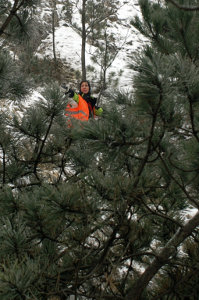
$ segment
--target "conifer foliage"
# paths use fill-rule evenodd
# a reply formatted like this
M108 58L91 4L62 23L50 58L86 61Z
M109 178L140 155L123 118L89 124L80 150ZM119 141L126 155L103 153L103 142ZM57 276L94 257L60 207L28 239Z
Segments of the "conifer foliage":
M132 93L113 92L110 96L110 109L106 107L102 118L81 124L75 123L69 128L63 115L65 100L57 85L46 86L43 100L24 110L22 116L14 115L1 111L0 116L0 299L44 299L48 300L77 299L149 300L154 299L197 299L199 291L198 268L198 243L199 207L198 194L199 111L198 26L199 17L196 10L181 9L188 3L181 0L177 6L171 1L159 2L144 0L139 0L142 17L133 19L131 24L147 37L148 43L142 50L131 58L130 68L135 71ZM4 75L13 70L5 59L0 71L1 81L1 98L11 96ZM195 6L195 1L189 1L189 5ZM21 95L26 92L20 87Z

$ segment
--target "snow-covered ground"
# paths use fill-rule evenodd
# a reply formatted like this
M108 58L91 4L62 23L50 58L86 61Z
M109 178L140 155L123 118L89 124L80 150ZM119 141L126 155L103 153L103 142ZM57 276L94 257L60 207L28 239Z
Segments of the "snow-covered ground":
M131 19L137 14L139 14L138 7L135 3L135 0L131 0L126 3L122 5L118 12L118 16L121 21L120 25L116 24L111 29L117 38L120 45L122 49L118 53L116 57L108 71L108 73L114 72L116 75L121 74L119 84L120 88L124 88L129 89L129 85L130 87L133 74L128 68L129 56L132 52L139 48L142 43L143 43L144 39L137 33L135 31L130 24ZM58 23L60 24L56 27L55 34L55 42L56 56L64 62L68 63L76 70L81 70L81 37L74 29L67 25L63 19ZM53 58L53 54L52 33L43 40L41 46L39 47L37 55L41 57L45 56L49 58ZM95 55L96 48L88 44L86 46L86 66L90 65L93 66L93 62L91 59L91 55ZM59 5L58 10L58 14L62 15L62 5ZM96 65L94 65L97 73L99 71L99 67Z
M135 51L144 43L144 39L138 34L130 24L130 22L135 15L139 14L138 6L136 4L136 0L120 0L121 4L123 3L118 11L118 17L120 20L120 24L115 24L111 29L112 31L120 42L121 49L118 53L110 68L108 69L108 73L114 72L116 77L120 74L119 79L120 77L118 88L130 91L132 88L132 78L133 74L128 66L129 60L129 56ZM81 71L81 36L63 20L63 9L64 0L57 5L58 17L59 21L55 31L55 40L56 56L66 63L67 66L69 63L72 69ZM53 58L53 38L51 32L42 42L37 50L36 55L40 58L48 57L49 58ZM52 8L49 3L44 0L42 0L42 9L39 7L38 13L46 26L48 26L52 19ZM32 92L21 104L24 108L36 101L40 101L43 97L40 92L41 88ZM86 65L91 65L96 69L95 73L99 75L99 66L94 64L91 59L91 55L95 55L96 48L88 44L86 46ZM10 110L20 113L20 108L14 104L10 104ZM76 21L81 17L77 14L75 17Z

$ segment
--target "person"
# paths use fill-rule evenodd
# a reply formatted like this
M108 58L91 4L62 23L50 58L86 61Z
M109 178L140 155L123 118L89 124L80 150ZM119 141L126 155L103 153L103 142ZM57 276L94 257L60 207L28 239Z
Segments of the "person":
M77 103L76 107L74 107L70 104L67 105L65 114L66 116L81 120L82 121L87 121L95 116L101 116L103 112L102 108L97 106L96 103L97 99L95 97L91 96L91 87L89 81L85 80L80 83L80 90L77 94L74 90L70 89L65 93Z

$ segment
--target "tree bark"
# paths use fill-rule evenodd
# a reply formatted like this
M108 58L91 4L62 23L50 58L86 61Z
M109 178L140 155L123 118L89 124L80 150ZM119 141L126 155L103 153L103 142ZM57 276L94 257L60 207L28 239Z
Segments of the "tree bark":
M179 228L175 234L168 242L165 246L159 253L153 261L151 265L149 266L135 283L133 284L124 300L139 300L142 294L142 293L147 286L151 280L157 273L169 260L176 253L177 249L177 248L186 238L190 236L194 229L198 226L199 226L199 212L197 212L195 216L186 223L183 227Z

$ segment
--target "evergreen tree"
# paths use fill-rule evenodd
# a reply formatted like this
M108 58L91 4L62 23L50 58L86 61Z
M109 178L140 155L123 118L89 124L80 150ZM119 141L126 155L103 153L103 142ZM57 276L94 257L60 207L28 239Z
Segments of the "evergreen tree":
M71 295L76 299L133 299L197 299L199 290L198 279L198 227L199 223L198 202L198 151L199 147L198 126L198 97L199 93L198 76L198 15L196 11L178 8L168 1L163 3L140 0L142 19L137 17L131 23L148 38L149 42L137 56L132 58L131 66L135 71L132 94L111 93L111 108L107 107L102 119L90 121L79 126L75 121L72 128L68 128L63 113L65 100L56 84L45 89L44 100L23 111L23 117L11 117L9 113L1 113L0 136L0 299L70 299ZM190 209L196 209L196 215L187 215ZM187 2L181 1L179 7L187 7Z
M3 35L7 37L12 36L12 41L14 36L18 33L18 38L20 34L21 35L27 34L26 27L28 25L26 16L31 14L37 6L39 4L40 0L19 0L9 1L1 0L0 3L0 18L1 16L0 25L0 35Z
M99 90L98 101L100 101L100 98L103 93L105 94L106 89L110 86L112 85L113 87L113 78L116 77L115 84L115 86L117 86L119 78L118 79L119 75L114 72L111 73L113 74L108 74L108 70L111 66L117 55L122 48L122 44L124 44L124 37L119 36L119 33L116 37L115 33L111 32L111 28L107 25L108 26L104 26L104 29L100 28L98 32L96 29L95 35L93 35L97 37L94 44L96 47L94 52L91 57L92 61L100 67L99 86ZM119 70L119 71L120 76L123 70Z
M1 58L0 63L1 64L0 73L1 83L0 98L4 98L12 96L12 98L23 96L27 93L32 79L28 78L29 74L32 56L38 46L38 43L40 39L41 28L38 19L35 15L36 10L39 6L40 2L39 0L3 1L0 1L0 35L1 39L0 48L0 54Z
M103 30L106 30L107 26L107 20L112 20L116 18L117 20L117 12L121 4L118 0L86 0L78 1L80 0L76 0L72 1L66 1L64 9L66 18L71 25L81 34L82 42L81 56L82 74L82 80L86 79L87 68L86 61L86 42L87 42L96 46L98 45L97 41L102 35ZM81 20L79 23L75 20L73 20L72 16L75 9L78 10Z

